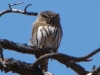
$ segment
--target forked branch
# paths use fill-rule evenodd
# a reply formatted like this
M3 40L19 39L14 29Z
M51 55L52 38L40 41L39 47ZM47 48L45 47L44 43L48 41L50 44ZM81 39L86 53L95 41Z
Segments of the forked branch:
M23 9L25 10L16 9L12 9L11 5L12 6L18 5L23 3L24 2L19 2L15 4L9 4L9 9L1 11L0 13L0 17L1 16L7 13L18 13L27 15L36 16L39 14L35 12L27 12L26 9L31 5L33 4L29 4Z

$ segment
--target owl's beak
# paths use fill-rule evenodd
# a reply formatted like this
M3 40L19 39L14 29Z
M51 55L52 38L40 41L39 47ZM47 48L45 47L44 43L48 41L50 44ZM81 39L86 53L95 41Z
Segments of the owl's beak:
M47 23L50 23L51 19L49 17L47 20Z

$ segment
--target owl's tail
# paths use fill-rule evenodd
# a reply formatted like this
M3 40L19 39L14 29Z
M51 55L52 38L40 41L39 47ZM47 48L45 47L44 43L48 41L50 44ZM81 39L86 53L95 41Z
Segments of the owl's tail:
M48 59L45 60L40 63L40 67L43 72L47 72L48 70Z
M48 71L48 60L50 59L46 59L42 61L41 61L39 65L40 65L40 69L43 71L44 75L55 75L49 72ZM40 56L41 58L41 54L38 54L34 56L38 59Z
M40 65L40 68L44 73L48 71L48 60L50 59L46 59L42 61L41 61L39 65ZM42 54L38 54L34 56L37 58L37 59L42 56Z

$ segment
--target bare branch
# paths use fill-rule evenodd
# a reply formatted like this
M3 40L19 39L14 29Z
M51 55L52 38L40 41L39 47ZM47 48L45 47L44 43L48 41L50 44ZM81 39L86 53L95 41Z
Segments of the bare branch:
M12 6L18 5L24 3L22 2L17 2L19 3L11 4L9 5Z
M22 4L24 2L19 2L15 4L9 4L9 9L8 10L4 10L0 12L0 18L3 14L10 13L18 13L27 15L36 16L39 14L35 12L27 12L26 10L29 5L30 7L30 4L27 5L24 10L14 9L11 8L11 6L18 5L18 4Z
M21 53L27 53L27 54L37 54L37 53L43 53L46 54L46 53L51 53L51 49L47 49L47 48L41 48L41 49L40 48L37 48L35 46L29 46L25 44L14 43L13 41L9 41L5 39L0 39L0 44L5 49L13 50L18 52L21 52ZM68 59L68 58L77 62L80 62L80 61L92 61L88 58L99 52L100 51L100 48L94 51L87 55L82 57L73 57L73 56L65 55L66 54L56 53L56 54L54 54L54 56L52 54L51 55L47 55L47 57L46 58L54 58L56 55L57 57L59 56L64 58L67 58ZM52 55L52 56L51 56ZM56 58L55 59L56 59Z
M35 63L34 61L33 68L35 64L35 67L38 66L39 63L44 60L48 58L52 58L64 64L68 67L69 67L79 74L80 74L87 75L82 73L84 72L85 73L87 73L87 71L82 67L75 63L75 62L86 61L90 61L90 59L87 59L90 57L94 55L99 52L100 48L83 57L75 57L67 55L60 53L51 53L51 49L44 48L42 49L37 48L34 46L29 46L25 44L14 43L13 41L9 41L5 39L0 39L0 45L3 47L1 48L13 50L19 52L23 53L32 54L44 53L46 55L41 56ZM51 54L46 54L46 53L50 53ZM73 65L75 66L72 66Z
M91 61L87 59L78 58L80 57L75 57L63 54L60 53L51 53L51 51L51 49L43 48L39 49L41 48L37 48L34 46L29 46L25 44L14 43L13 41L9 41L5 39L0 39L0 46L1 44L2 48L12 50L23 53L31 54L35 54L44 53L42 54L50 53L52 54L49 54L44 56L45 58L49 58L60 59L57 57L61 57L65 59L72 60L77 61L75 62L86 61ZM55 58L56 57L58 58ZM82 59L82 60L81 61L81 59Z
M12 41L11 41L4 39L0 39L0 44L2 47L2 48L11 50L23 53L30 54L37 54L42 53L46 54L47 53L51 53L51 49L43 48L38 48L34 46L28 46L27 44L23 44L15 43Z
M48 53L50 54L46 54L37 59L37 60L38 61L34 62L33 67L36 66L42 61L46 59L47 59L51 58L56 60L64 64L66 64L66 62L75 61L73 62L78 62L82 61L80 62L85 61L91 61L87 59L81 60L80 59L80 58L67 55L60 53Z
M91 57L97 53L100 52L100 48L97 49L85 56L80 57L81 60L87 59Z
M14 51L21 52L21 53L27 53L27 54L37 54L37 53L44 53L45 55L46 53L51 53L51 49L45 49L45 48L42 48L42 49L37 48L34 46L32 47L25 44L14 43L13 41L9 41L5 39L0 39L0 43L2 47L5 49L14 50ZM76 61L76 62L80 62L80 61L90 61L90 59L89 59L90 55L93 55L95 53L99 52L99 49L96 50L91 53L88 55L83 57L73 57L73 56L65 55L66 54L56 53L56 54L54 54L54 56L52 54L51 55L47 55L47 57L46 58L54 58L56 55L57 57L59 56L64 58L67 58L67 59L69 58L69 61L70 59ZM52 56L51 56L52 55ZM44 56L45 57L45 56Z
M1 44L2 48L12 50L14 50L18 52L26 53L33 54L31 53L35 54L36 51L34 50L37 48L33 47L30 47L25 44L14 43L13 41L9 41L5 39L0 39L0 46Z
M33 4L29 4L25 7L24 11L27 12L26 9Z
M48 53L50 54L46 54L37 59L38 60L33 63L33 68L38 66L40 62L41 63L43 60L50 58L51 58L55 59L61 63L67 65L65 66L69 67L79 74L81 75L85 75L89 72L87 71L82 67L74 62L75 60L76 62L77 58L69 56L64 54L58 53Z
M4 69L2 70L6 73L12 71L13 73L17 73L21 75L38 75L36 74L40 75L44 75L40 69L40 68L37 67L37 68L32 69L32 64L27 63L23 62L22 62L19 60L15 60L12 58L8 59L4 59L6 67L7 68L3 67L2 66L0 63L0 70Z
M12 5L8 4L9 5L9 9L12 10L11 6Z
M62 54L62 56L58 53L49 53L51 54L46 54L37 59L38 60L33 63L33 68L38 66L39 63L42 63L40 62L46 59L47 59L48 56L55 59L61 63L67 65L65 66L69 67L79 74L81 75L85 75L89 72L84 69L84 68L73 61L71 61L71 60L68 56L68 60L67 57L65 60L65 58ZM43 59L43 57L44 57L44 58Z
M71 63L70 61L69 67L73 70L80 75L85 75L89 73L89 71L86 71L85 68L84 68L80 65L72 61ZM66 65L67 65L67 64L66 63Z

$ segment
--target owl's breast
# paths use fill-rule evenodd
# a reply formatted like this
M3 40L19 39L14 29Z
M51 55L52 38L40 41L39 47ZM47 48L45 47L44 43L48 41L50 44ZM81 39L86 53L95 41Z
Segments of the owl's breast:
M36 37L37 35L37 44L36 42L37 46L43 46L51 48L57 48L61 40L61 36L62 38L61 33L61 29L56 27L50 26L39 26L38 29Z

